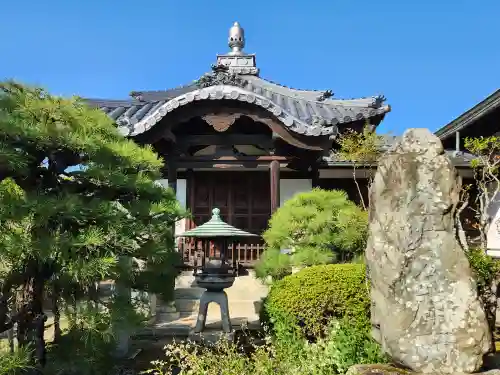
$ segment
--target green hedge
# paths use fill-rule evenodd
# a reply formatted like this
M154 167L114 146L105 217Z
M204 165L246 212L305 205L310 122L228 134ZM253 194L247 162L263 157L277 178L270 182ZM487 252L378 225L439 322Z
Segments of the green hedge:
M328 324L329 318L346 318L364 323L369 321L370 302L368 286L366 282L365 268L364 264L332 264L308 267L295 274L287 276L273 284L264 304L262 315L262 319L273 327L298 326L304 335L311 337L318 337L323 335Z

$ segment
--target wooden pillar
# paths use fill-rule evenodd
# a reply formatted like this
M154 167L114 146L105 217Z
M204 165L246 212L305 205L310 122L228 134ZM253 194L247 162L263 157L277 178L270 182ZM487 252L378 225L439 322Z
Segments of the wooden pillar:
M273 213L278 209L280 202L280 164L278 160L273 160L270 164L270 186L271 208L271 213Z
M176 194L177 190L177 164L175 158L176 157L169 157L167 164L168 172L167 170L168 180L168 186L173 189L173 190Z
M193 212L195 205L195 175L193 169L188 169L186 172L187 197L187 203L186 208ZM186 225L185 229L186 231L194 228L195 227L193 219L187 218L186 221Z
M319 169L316 163L311 166L311 176L312 188L315 188L320 187L319 176Z

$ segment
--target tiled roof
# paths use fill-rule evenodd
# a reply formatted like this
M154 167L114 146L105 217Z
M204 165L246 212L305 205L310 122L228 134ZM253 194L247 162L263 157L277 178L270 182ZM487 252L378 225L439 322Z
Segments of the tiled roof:
M485 99L446 125L436 131L435 133L442 141L454 135L458 131L460 131L469 126L476 123L489 113L500 108L500 88L490 95Z
M87 99L89 104L100 108L116 121L124 135L133 136L143 133L160 121L167 114L182 106L198 100L232 100L250 103L254 104L267 110L283 123L287 128L297 133L311 136L328 135L337 135L339 125L383 115L391 110L389 106L384 104L385 98L381 96L349 100L330 98L330 91L317 91L293 89L273 83L254 75L237 75L225 72L215 71L204 76L199 80L189 85L163 91L132 92L133 99L126 101Z

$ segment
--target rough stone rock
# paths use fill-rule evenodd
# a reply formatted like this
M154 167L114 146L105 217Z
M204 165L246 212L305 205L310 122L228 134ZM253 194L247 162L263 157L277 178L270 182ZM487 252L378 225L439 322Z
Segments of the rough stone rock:
M480 369L483 355L491 350L491 334L482 305L478 299L476 283L468 261L455 236L454 215L459 199L461 180L444 151L440 140L427 129L409 129L404 134L400 142L381 158L370 192L369 233L366 255L371 283L372 313L372 323L374 327L374 337L395 362L418 372L429 373L470 373Z
M357 364L359 365L354 365L350 367L346 373L346 375L409 375L413 372L403 369L394 367L390 365L378 364L371 364L365 365Z
M346 373L346 375L417 375L419 374L405 369L395 367L390 365L376 364L369 364L367 365L354 365L350 367ZM478 375L500 375L500 370L495 369L492 370L476 373ZM454 374L459 375L459 372ZM440 375L437 372L436 375Z

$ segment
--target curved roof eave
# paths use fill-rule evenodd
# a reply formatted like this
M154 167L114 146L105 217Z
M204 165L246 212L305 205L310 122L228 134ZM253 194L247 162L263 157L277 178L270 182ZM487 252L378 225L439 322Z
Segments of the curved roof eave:
M237 86L227 85L214 85L183 93L166 101L162 104L157 106L154 110L148 112L146 116L135 122L128 117L120 116L117 120L120 131L126 136L136 136L149 130L161 120L166 114L171 112L194 101L203 100L232 100L249 103L262 107L278 119L288 129L296 133L308 136L318 136L325 135L334 137L338 132L338 123L350 122L351 118L332 118L328 123L319 115L310 124L289 112L287 107L279 105L265 96L256 93ZM376 109L370 108L369 116L362 116L355 119L357 120L378 115L382 115L389 111L389 106L382 106Z
M182 106L198 100L234 100L253 104L261 107L265 109L273 115L289 129L297 133L307 135L334 135L338 130L336 126L332 125L327 127L319 125L310 125L287 112L286 110L265 97L235 86L225 85L217 85L195 90L178 96L169 100L154 111L136 123L123 123L127 121L122 119L122 124L118 124L121 132L127 136L136 136L150 129L157 123L167 114Z

